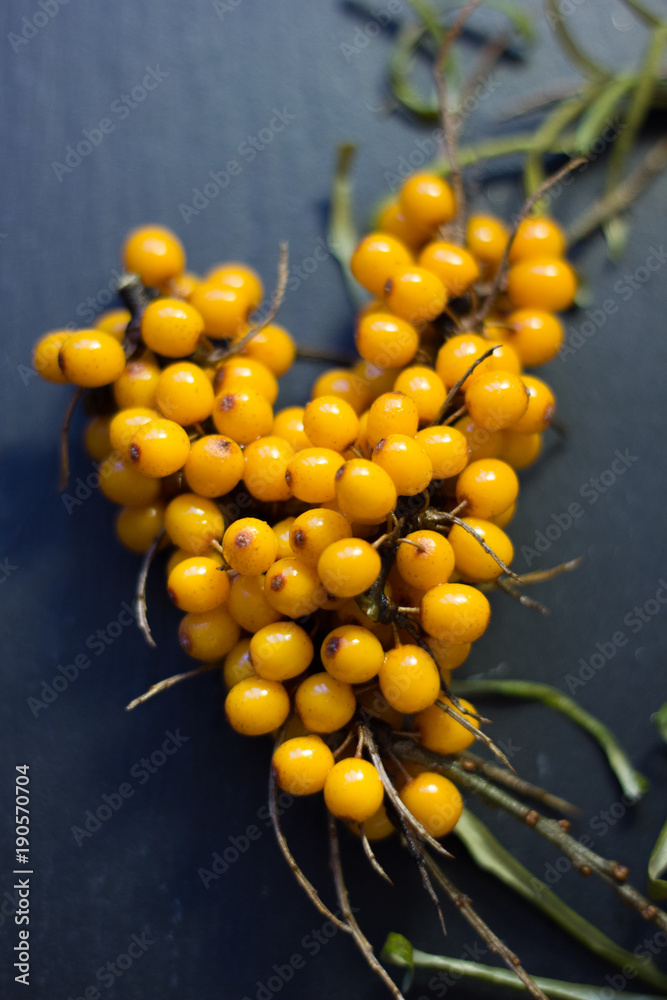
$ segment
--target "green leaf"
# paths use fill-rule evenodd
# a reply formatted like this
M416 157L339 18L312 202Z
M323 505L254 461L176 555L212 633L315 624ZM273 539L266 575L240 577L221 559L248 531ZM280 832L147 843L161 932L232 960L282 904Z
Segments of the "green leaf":
M614 81L606 85L592 102L585 114L583 114L575 134L575 153L581 155L587 155L605 127L610 124L613 119L614 113L621 101L636 82L636 78L629 75L621 75Z
M609 78L609 72L600 66L586 53L580 47L565 25L565 18L559 8L557 0L546 0L547 17L552 28L556 39L573 65L586 76L593 79Z
M651 718L651 720L657 727L663 739L667 742L667 701L661 707Z
M354 307L359 308L366 298L351 272L349 264L352 254L359 240L359 236L354 220L352 206L352 185L350 175L352 163L357 149L352 143L339 145L337 152L337 161L332 186L327 236L329 248L341 267L349 297Z
M594 716L581 707L577 702L558 689L549 685L522 680L504 680L481 679L452 682L453 692L466 698L469 694L474 701L474 696L498 695L539 701L564 714L586 731L598 742L607 757L609 764L626 796L633 801L639 800L649 786L648 780L639 772L634 769L627 755L610 729Z
M651 12L638 0L622 0L635 14L635 15L647 25L653 27L659 27L663 22L655 15Z
M659 877L667 871L667 821L660 833L650 856L648 867L649 885L649 893L652 899L662 899L667 898L667 880Z
M607 246L607 251L609 259L617 263L619 262L623 255L626 247L629 234L630 226L629 220L624 215L617 215L608 220L602 227L603 232Z
M406 974L402 986L402 992L406 993L412 982L414 972L413 953L413 947L410 941L401 934L390 931L383 947L380 957L384 962L406 967Z
M435 101L428 101L411 82L410 75L415 52L424 37L426 30L423 26L403 26L398 33L388 72L390 90L396 101L420 121L430 123L439 121L438 107Z
M508 0L487 0L486 6L490 6L495 8L502 12L510 22L518 35L528 42L533 42L536 37L536 32L534 20L529 14L518 5Z
M657 988L667 991L667 977L653 964L621 947L569 906L544 883L534 875L499 842L484 823L466 808L453 831L459 837L479 867L489 872L545 914L555 923L597 956L620 968L628 966L636 971L636 975Z

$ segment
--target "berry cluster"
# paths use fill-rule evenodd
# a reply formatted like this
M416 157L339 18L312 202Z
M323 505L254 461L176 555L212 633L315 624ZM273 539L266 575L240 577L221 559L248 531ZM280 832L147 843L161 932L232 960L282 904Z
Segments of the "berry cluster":
M424 747L441 754L458 754L482 732L475 708L452 695L447 682L489 624L490 604L484 590L512 571L513 545L504 530L514 513L519 487L516 472L536 460L556 402L546 383L522 371L552 359L564 337L556 312L571 305L577 285L560 227L548 217L526 217L511 234L498 219L479 215L468 220L464 247L454 236L455 198L446 181L417 173L379 214L376 230L362 239L350 260L354 278L375 297L357 316L355 340L361 359L350 369L330 369L315 382L310 403L273 412L280 378L297 355L290 333L271 321L251 326L265 292L254 270L237 262L218 265L202 279L185 271L185 251L173 233L155 226L131 232L124 247L124 266L145 285L140 307L106 313L91 330L49 332L35 347L34 366L48 381L86 388L96 413L85 428L86 448L99 465L101 490L120 507L115 527L122 544L139 554L151 551L166 538L174 547L167 564L167 594L184 613L178 636L184 652L203 664L221 664L227 689L226 713L232 727L246 736L282 732L272 763L278 785L295 796L323 791L329 811L378 840L395 828L383 804L386 780L353 737L360 718L399 731L409 726ZM458 788L442 774L384 760L406 808L429 835L439 838L453 829L463 809Z

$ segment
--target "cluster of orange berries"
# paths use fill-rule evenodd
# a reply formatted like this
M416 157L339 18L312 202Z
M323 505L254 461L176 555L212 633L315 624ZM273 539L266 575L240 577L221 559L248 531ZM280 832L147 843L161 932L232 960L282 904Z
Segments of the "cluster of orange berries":
M447 712L449 677L490 623L490 602L478 585L492 583L513 559L512 544L504 529L514 513L519 485L516 473L536 459L556 402L547 384L521 370L548 361L560 347L564 333L555 312L572 304L576 283L557 223L537 216L522 222L510 248L508 277L492 312L476 327L472 320L506 255L508 232L499 220L478 216L469 219L465 247L446 240L456 209L451 188L437 176L412 175L354 252L350 266L359 283L376 297L356 318L356 344L362 359L350 369L328 370L316 381L309 404L274 411L279 379L297 355L290 333L272 322L252 334L251 320L265 293L254 270L237 262L218 265L202 279L186 271L184 250L174 234L154 226L133 231L124 246L123 264L152 292L139 317L119 309L101 316L93 330L49 332L35 347L34 366L47 380L96 390L100 410L86 426L86 448L99 465L101 491L121 507L116 523L119 540L134 552L146 553L162 530L174 548L167 565L167 593L184 613L178 633L183 651L202 663L220 662L228 691L225 711L234 730L251 736L285 730L272 762L279 786L296 796L323 791L330 812L378 839L393 831L379 772L345 738L360 709L400 731L409 716L423 746L441 754L458 754L471 744L478 721L472 705L456 701L456 711L470 712L468 728ZM451 831L463 805L457 787L441 774L410 766L394 777L405 805L434 837ZM443 407L458 385L451 416Z

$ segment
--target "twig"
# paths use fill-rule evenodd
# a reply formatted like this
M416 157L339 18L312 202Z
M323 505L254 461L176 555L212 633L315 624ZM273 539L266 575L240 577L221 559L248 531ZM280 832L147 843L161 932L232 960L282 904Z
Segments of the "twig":
M464 714L449 706L438 698L435 703L438 707L474 736L475 739L484 743L491 751L494 755L504 763L514 772L514 769L505 753L498 748L490 737L481 729L476 727L466 718Z
M149 646L156 647L147 619L147 607L145 591L148 573L155 554L165 534L163 527L156 535L144 557L137 581L137 586L135 599L136 605L137 623Z
M447 412L453 401L465 382L476 368L480 364L493 354L499 345L494 345L479 356L450 390L434 422L435 426L440 425L444 419Z
M498 578L495 582L498 589L507 594L523 606L539 611L542 615L547 616L551 614L550 610L539 602L525 595L518 591L506 580L502 578Z
M580 815L582 811L578 807L540 787L535 785L476 755L466 750L459 758L467 770L477 770L490 779L512 790L517 794L539 802L543 805L557 812L572 816Z
M553 186L560 182L565 176L587 162L587 158L582 156L570 161L559 170L544 181L538 188L526 201L514 220L505 249L494 278L492 286L479 311L473 318L472 326L477 328L481 326L495 304L505 278L512 244L521 223L527 217L531 210Z
M77 405L84 395L85 390L80 387L75 392L71 398L66 409L61 428L60 453L60 476L59 487L61 491L65 490L68 484L70 468L69 459L69 431L72 418Z
M344 880L340 855L340 849L335 818L329 813L329 836L331 865L338 902L342 913L346 919L345 929L350 932L358 948L370 968L382 980L396 1000L405 1000L403 995L384 968L377 959L368 940L361 930L350 906L348 892Z
M340 352L303 347L296 345L296 357L302 360L320 362L324 362L338 366L344 366L348 367L354 364L355 358L351 355Z
M491 951L499 955L507 966L519 979L530 993L538 1000L546 1000L546 996L531 977L523 968L517 955L508 948L477 913L466 895L460 892L444 873L433 859L426 855L425 860L429 871L467 921L479 935Z
M285 295L289 273L289 255L287 242L280 242L277 281L272 297L271 306L265 318L255 325L250 327L244 335L230 346L222 351L212 355L209 361L214 362L218 366L231 357L241 353L250 340L269 325L274 320L280 309Z
M389 884L393 886L394 883L379 863L373 851L364 828L363 822L360 826L360 835L364 851L373 869Z
M347 933L352 933L352 927L346 922L342 921L323 903L314 887L305 875L293 857L281 828L278 809L275 774L271 766L269 776L269 808L272 825L281 851L291 870L313 904L319 911L323 915L340 929Z
M480 537L474 529L463 520L452 513L451 512L439 512L438 520L445 520L460 527L475 538L478 543L487 554L492 557L497 564L505 573L518 583L522 583L522 579L499 557L483 538Z
M524 574L521 577L522 585L533 584L549 581L563 573L573 571L581 564L583 557L576 557L576 558L545 570L539 570ZM495 585L495 582L491 586Z
M151 686L148 690L128 704L124 710L130 711L159 693L185 680L220 668L220 662L207 662L194 669L162 680Z

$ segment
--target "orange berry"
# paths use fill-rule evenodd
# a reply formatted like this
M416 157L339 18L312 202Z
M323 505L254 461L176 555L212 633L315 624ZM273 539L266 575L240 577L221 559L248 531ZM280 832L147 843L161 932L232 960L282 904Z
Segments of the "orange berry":
M383 664L384 654L380 641L367 629L357 625L342 625L330 632L323 641L321 647L321 659L326 671L339 681L352 684L365 683L375 677Z
M328 593L338 597L353 597L366 591L379 575L381 568L381 560L376 550L365 540L357 538L346 538L333 542L327 546L318 560L317 569L318 576Z
M417 230L408 223L397 201L393 199L385 204L378 213L376 230L380 233L388 234L395 237L412 250L418 249L423 243L425 238L423 232Z
M295 694L295 708L304 725L312 732L326 733L336 731L350 721L356 708L356 700L351 686L336 679L327 673L323 672L310 675L301 682Z
M179 625L179 640L181 647L190 657L205 662L213 662L227 655L239 641L240 627L223 604L211 610L197 613L187 613ZM227 575L219 571L220 576Z
M129 449L130 459L142 474L158 478L170 475L184 466L190 451L190 443L187 433L180 425L170 420L162 419L155 419L139 426L132 437Z
M499 431L516 424L526 411L528 404L528 394L526 386L520 377L510 372L496 371L486 375L481 375L472 379L465 390L465 402L470 418L478 424L490 430Z
M157 353L170 358L180 358L191 354L195 351L204 329L202 316L195 307L188 303L176 298L157 298L146 307L141 320L141 336L146 345Z
M247 444L270 433L273 422L273 412L270 404L264 395L251 389L240 389L228 392L223 391L215 397L212 415L213 423L220 434L230 437L240 444Z
M525 433L513 429L502 431L501 458L515 470L520 470L530 465L540 454L542 443L541 433Z
M312 613L326 601L326 594L314 569L297 556L276 560L265 575L264 590L267 601L282 615L292 618L300 618Z
M425 490L431 481L433 470L431 462L424 450L414 437L398 434L392 434L380 441L373 450L372 461L385 471L392 480L399 496L413 496Z
M312 794L323 790L328 773L334 765L334 758L330 749L318 735L296 736L284 742L273 753L272 766L278 785L290 795L299 796Z
M530 367L541 365L552 359L558 352L564 340L564 332L562 324L555 315L540 309L521 309L513 311L507 318L507 322L511 329L511 343L523 363Z
M242 331L252 307L249 292L246 288L224 286L212 281L207 281L197 287L191 297L192 306L197 310L202 318L204 330L208 336L214 339L235 337Z
M239 574L232 582L229 596L227 600L227 608L232 616L245 631L254 633L265 626L280 620L281 614L267 602L265 591L265 579L263 575L253 576L246 576Z
M547 384L533 376L523 376L523 381L528 397L528 404L523 414L512 426L512 430L529 434L542 432L549 426L555 413L556 401L553 393Z
M293 494L285 478L288 465L294 454L294 449L284 438L276 436L264 436L246 445L244 451L245 461L244 482L252 496L263 502L278 502L288 500Z
M186 427L202 421L209 417L213 409L214 395L212 386L206 375L199 366L188 362L178 362L165 368L159 377L156 394L157 404L164 416Z
M92 418L86 425L84 432L84 445L90 457L99 462L103 462L107 457L112 449L110 437L110 427L111 419L109 415L101 415Z
M453 192L449 184L436 175L427 173L415 173L404 181L399 194L399 205L408 223L423 232L430 232L455 218L456 206Z
M455 556L456 569L464 580L479 583L494 580L503 572L502 568L480 545L478 539L485 542L507 566L512 562L514 551L510 539L501 528L487 520L465 517L463 522L474 530L474 536L459 525L453 525L448 537Z
M127 458L130 458L130 446L132 438L138 428L151 421L160 418L160 414L155 410L143 407L134 407L120 410L113 416L108 426L108 432L111 449Z
M396 505L397 495L395 486L390 476L375 463L362 459L353 459L347 461L337 472L335 482L335 494L341 513L351 521L363 524L377 524L383 521Z
M125 369L125 356L122 346L111 334L95 330L81 330L73 333L63 341L58 357L58 364L67 381L84 388L94 388L109 384L117 379Z
M441 774L434 772L424 771L403 786L399 794L404 804L412 814L425 828L430 835L437 838L444 836L453 830L461 815L463 808L462 798L456 786Z
M391 434L401 434L412 437L416 434L419 420L419 413L416 403L403 392L394 391L383 393L372 404L369 411L366 426L366 435L370 446L374 448L380 440L387 437Z
M95 328L108 333L115 337L121 344L123 343L127 327L131 319L131 314L128 309L120 308L103 312L97 319L94 324Z
M472 215L467 222L466 241L468 248L475 258L491 270L495 270L502 259L508 240L508 233L503 223L495 217L486 215Z
M32 358L33 367L42 378L54 384L67 384L70 380L59 365L59 354L61 348L71 335L72 331L68 329L52 331L41 338L34 347Z
M165 514L165 529L173 544L189 553L198 555L208 551L213 540L220 541L224 530L224 523L221 511L213 501L192 493L177 495L168 505Z
M483 634L490 620L490 605L485 595L475 588L464 584L445 583L430 589L426 592L421 602L421 622L427 633L435 638L451 643L462 643L473 642Z
M225 702L225 711L229 722L234 730L245 735L263 735L280 727L287 718L290 710L290 699L282 683L255 677L249 677L238 682L230 689Z
M397 368L410 363L414 357L419 346L419 333L412 324L389 313L378 311L363 316L358 323L355 335L355 342L359 354L370 363L381 368Z
M161 371L150 354L136 360L129 361L122 372L113 384L113 393L116 404L121 409L139 406L151 408L155 408L157 404L156 397L157 385Z
M157 287L181 273L185 267L185 252L179 239L169 229L155 225L138 227L128 234L123 249L123 261L125 269L130 273L138 274L143 284L152 287Z
M301 450L289 460L285 475L286 481L294 496L307 503L318 504L332 500L336 494L336 474L343 465L343 460L339 453L328 448L309 447Z
M394 270L385 287L385 299L391 311L401 318L412 323L422 323L431 321L441 314L447 302L447 292L440 279L430 271L413 265L406 265Z
M116 522L116 533L121 543L130 550L137 553L146 553L164 524L164 506L160 504L153 504L142 507L124 507L119 511Z
M421 711L433 703L437 697L440 687L440 679L436 665L432 657L419 646L409 644L397 647L387 652L379 672L380 688L388 703L399 712L411 714Z
M511 303L520 308L538 308L552 312L566 310L573 304L577 288L577 277L571 265L566 261L558 258L546 257L530 257L515 264L509 269L507 290Z
M255 632L250 643L250 659L257 674L266 679L284 681L298 676L310 665L314 652L312 641L305 630L292 621L282 621L267 625Z
M290 555L295 554L312 566L316 566L320 557L326 548L334 542L349 538L351 533L350 524L343 515L338 512L324 508L313 508L292 519L289 537L290 545Z
M516 500L519 489L518 479L513 469L503 460L490 458L477 460L469 464L458 477L456 488L457 503L466 500L465 516L487 518L498 514L507 509Z
M422 251L418 259L419 265L433 272L440 280L444 286L449 296L454 298L462 295L480 278L480 269L473 255L463 248L451 243L436 241L428 244Z
M453 477L464 469L468 461L470 450L466 436L460 431L448 426L432 426L418 432L415 439L425 452L431 462L433 471L433 477L437 479Z
M374 765L362 758L345 758L332 766L327 775L324 787L324 794L327 807L333 815L345 821L362 823L371 818L380 808L384 795L384 790L380 776Z
M394 391L404 393L415 403L418 413L419 422L423 424L432 424L437 418L444 403L447 393L441 378L433 369L423 366L410 366L399 374L394 384Z
M290 541L290 534L295 518L291 516L278 522L271 527L276 537L278 546L277 557L279 559L285 558L294 554Z
M296 348L290 334L282 327L277 324L269 324L250 339L243 348L243 354L261 363L277 377L281 377L291 368L296 356Z
M512 242L509 255L509 261L513 264L520 261L537 257L551 257L558 258L564 255L566 246L565 235L562 229L555 220L544 216L536 216L523 219L520 224Z
M402 579L411 586L423 591L442 583L446 583L454 570L454 553L448 540L436 532L422 529L405 535L406 540L399 545L396 557L396 565Z
M184 469L185 480L192 491L203 497L213 498L225 495L237 486L244 474L244 454L236 442L221 435L207 435L193 442Z
M355 249L350 262L351 272L361 285L376 296L381 297L384 293L386 284L397 268L411 264L413 259L411 253L406 246L394 237L381 233L371 233L364 237Z
M244 291L253 310L261 304L264 294L264 288L261 279L255 270L243 263L231 261L214 266L206 275L205 282Z
M474 733L471 732L453 717L434 704L416 716L414 722L422 744L428 749L443 755L451 755L459 753L471 745L475 739ZM456 708L444 692L440 692L439 700L451 708ZM480 722L472 716L466 716L467 721L478 730ZM464 708L474 712L474 707L464 699L459 699L460 703Z
M160 494L160 483L155 479L144 475L134 467L130 460L118 455L111 454L102 464L99 469L101 491L110 501L124 506L143 507L156 503Z
M490 430L476 423L468 416L464 416L453 425L454 429L463 434L467 443L471 461L483 458L498 457L502 446L502 437L500 432Z
M251 390L256 391L265 396L271 405L275 402L278 392L278 383L276 377L262 362L250 357L240 357L232 358L219 368L216 376L215 385L216 392L245 391Z
M285 439L295 452L305 448L311 447L312 444L305 433L303 424L304 408L295 406L278 411L275 415L271 435Z
M303 423L305 433L314 446L326 448L341 452L354 442L358 434L359 422L355 410L344 400L335 396L320 396L315 398L305 407Z
M231 568L242 574L255 576L267 571L274 562L277 554L277 540L270 526L264 521L249 516L237 520L227 528L223 537L223 556Z
M168 592L172 601L183 611L200 613L212 611L226 600L230 589L229 579L226 573L220 570L219 563L205 556L195 556L178 563L172 570L168 579Z

